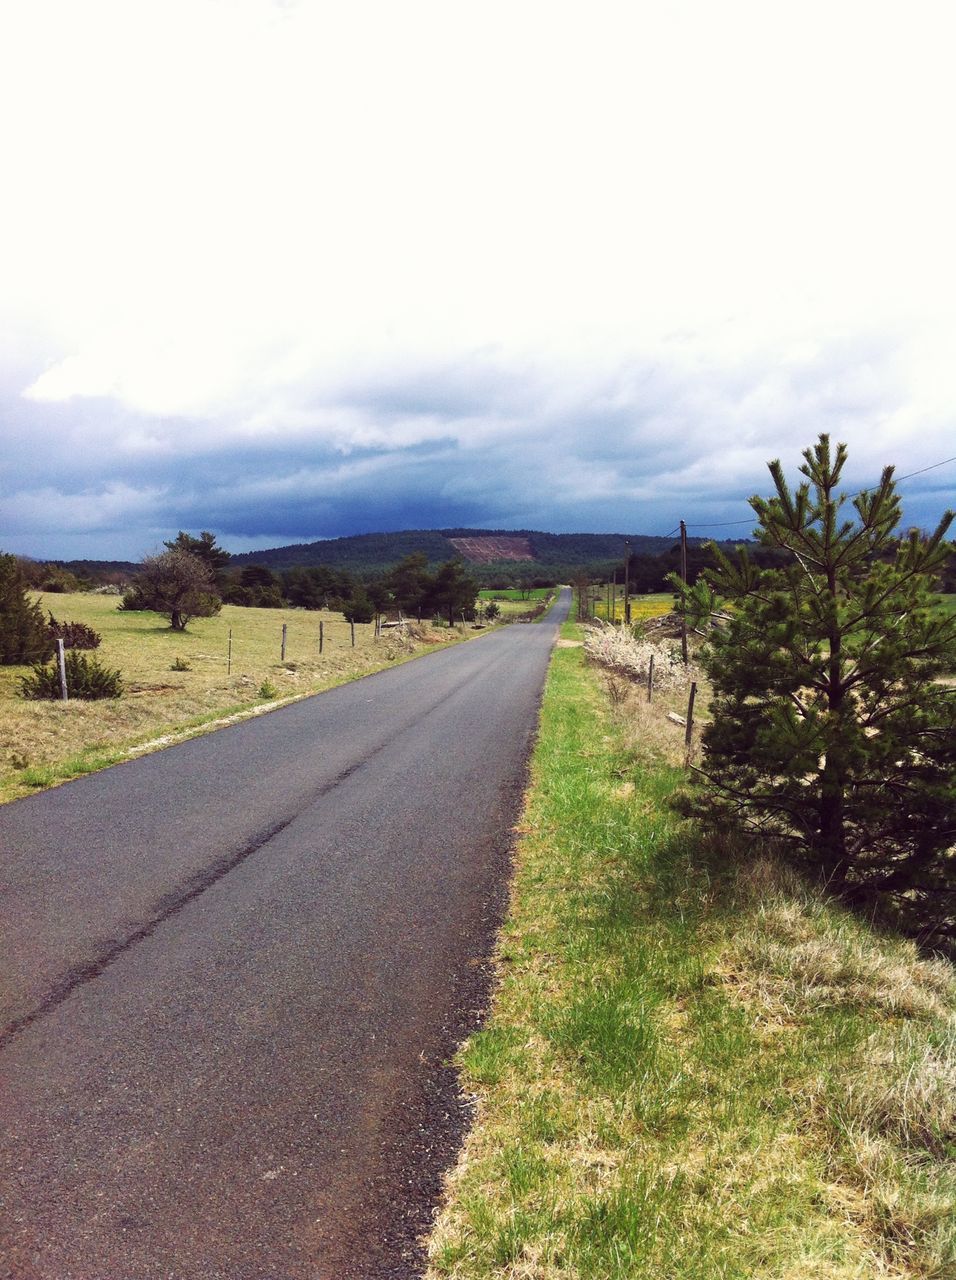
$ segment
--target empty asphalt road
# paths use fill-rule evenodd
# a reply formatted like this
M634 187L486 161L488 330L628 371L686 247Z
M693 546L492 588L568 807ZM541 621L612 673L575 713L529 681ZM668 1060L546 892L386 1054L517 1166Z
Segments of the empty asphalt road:
M509 628L0 809L0 1276L28 1280L217 1280L393 1280L418 1274L414 1237L426 1225L442 1167L452 1158L463 1120L447 1058L483 998L485 957L504 904L507 855L551 644L570 601L566 591L545 623Z

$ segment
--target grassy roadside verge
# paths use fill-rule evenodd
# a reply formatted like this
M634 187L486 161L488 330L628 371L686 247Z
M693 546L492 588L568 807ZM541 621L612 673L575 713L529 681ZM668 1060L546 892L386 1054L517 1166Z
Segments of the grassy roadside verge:
M706 849L666 806L682 774L662 759L652 733L643 741L626 732L579 648L558 648L550 672L517 855L511 911L499 945L500 983L489 1020L459 1053L464 1087L477 1098L476 1124L448 1184L446 1202L429 1245L429 1280L523 1278L710 1280L735 1277L946 1277L956 1274L956 987L951 965L920 959L911 944L881 937L819 899L767 858L741 860L731 849Z

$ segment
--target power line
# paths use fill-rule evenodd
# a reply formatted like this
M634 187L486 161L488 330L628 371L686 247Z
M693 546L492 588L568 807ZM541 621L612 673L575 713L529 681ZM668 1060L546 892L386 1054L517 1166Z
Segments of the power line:
M738 520L719 522L702 521L702 522L687 523L687 528L721 528L753 523L756 519L756 515ZM956 461L956 455L899 477L893 476L894 483L898 483ZM869 492L878 487L876 484L862 489L850 495L851 499ZM666 534L658 536L669 537L679 531L679 526Z
M927 472L949 463L956 462L956 456L954 456L921 469L899 477L893 477L895 483L897 483L917 475L923 474ZM852 496L859 496L878 486L874 485L860 491Z

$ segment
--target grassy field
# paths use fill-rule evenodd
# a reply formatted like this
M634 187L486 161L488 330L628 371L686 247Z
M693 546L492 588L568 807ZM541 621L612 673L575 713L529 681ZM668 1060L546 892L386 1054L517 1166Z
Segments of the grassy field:
M684 776L661 706L634 696L611 709L599 675L585 666L581 648L561 647L550 670L527 804L520 824L511 909L497 952L500 981L488 1022L459 1052L464 1091L477 1099L476 1123L447 1186L446 1202L429 1245L429 1280L823 1280L952 1277L956 1272L956 978L950 964L921 958L911 943L876 936L867 926L828 904L770 859L706 845L668 807Z
M526 613L557 595L555 588L538 588L525 591L514 589L482 589L479 593L479 601L489 602L494 601L499 605L500 615L502 622Z
M554 588L534 588L526 591L517 589L498 589L490 588L479 590L479 598L485 600L508 601L521 601L531 603L545 599L554 593Z
M639 622L668 613L674 608L674 598L672 593L654 593L641 595L632 595L630 599L632 622ZM607 591L596 588L591 590L594 600L594 616L604 620L608 619ZM612 598L611 607L611 620L624 621L624 596L623 587L618 587ZM948 613L956 613L956 595L950 594L941 596L941 611Z
M669 613L674 608L674 598L672 593L652 593L640 595L630 595L631 623L637 623ZM594 588L592 592L594 603L594 617L605 620L623 621L625 616L625 603L623 587L618 587L616 593L612 595L610 615L608 608L607 589Z
M200 730L214 722L280 700L328 688L413 655L392 630L376 641L373 624L356 625L356 646L352 648L349 624L338 614L225 606L217 617L193 620L184 634L173 632L164 618L152 613L119 612L117 596L84 594L43 596L40 603L60 620L84 621L102 634L102 645L94 652L99 662L121 671L127 688L123 698L113 701L28 702L18 696L19 679L29 667L0 667L0 803L127 757L130 751L171 735ZM461 638L463 632L422 628L431 643L418 643L417 653ZM286 656L281 660L282 623L287 625ZM318 645L320 620L324 629L323 654ZM232 664L228 670L229 631L232 635ZM174 670L187 663L189 670Z

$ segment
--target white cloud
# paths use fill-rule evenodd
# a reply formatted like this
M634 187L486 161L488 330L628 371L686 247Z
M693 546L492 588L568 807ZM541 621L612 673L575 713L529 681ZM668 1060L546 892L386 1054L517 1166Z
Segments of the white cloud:
M407 450L457 443L473 468L483 449L539 446L556 487L562 463L579 468L569 488L596 497L718 486L750 488L751 460L796 451L826 425L846 436L862 469L890 458L915 468L947 455L952 434L956 195L949 157L955 105L950 5L931 3L691 4L490 2L470 8L441 0L352 4L121 0L35 0L0 13L0 111L8 121L0 152L8 197L0 208L0 322L44 358L6 387L7 399L36 414L62 413L103 461L104 487L130 459L198 459L217 449ZM583 460L595 428L666 480ZM656 459L661 437L674 442L671 466ZM457 476L449 489L474 490L474 478Z

